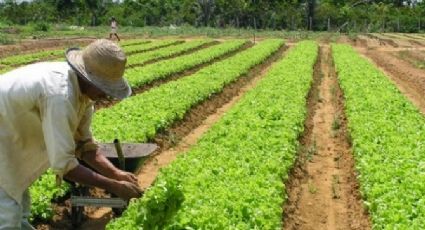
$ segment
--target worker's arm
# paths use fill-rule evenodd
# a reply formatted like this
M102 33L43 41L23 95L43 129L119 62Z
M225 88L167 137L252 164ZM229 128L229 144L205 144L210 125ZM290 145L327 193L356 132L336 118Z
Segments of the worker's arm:
M93 150L93 151L84 152L81 156L82 160L84 161L98 172L107 177L122 181L127 181L132 183L137 184L137 179L134 174L127 172L121 170L117 168L103 155L97 150Z
M124 199L128 200L132 198L140 197L142 193L139 187L135 184L130 182L111 179L101 175L81 165L79 165L69 171L64 177L69 180L86 185L89 185L97 187L102 188Z
M117 169L110 161L106 159L106 157L99 153L97 149L97 146L94 142L90 128L94 108L92 104L89 104L87 107L84 115L81 119L76 133L77 139L77 145L76 154L79 159L84 161L91 167L104 176L118 180L122 180L130 182L137 184L137 178L133 174Z
M42 122L43 133L49 161L52 171L60 178L65 177L70 180L83 184L103 188L113 193L122 198L127 199L140 196L141 192L138 186L134 183L107 178L79 164L74 154L75 151L74 134L72 127L75 121L78 120L71 104L66 97L59 95L54 95L41 100L40 111L43 115Z

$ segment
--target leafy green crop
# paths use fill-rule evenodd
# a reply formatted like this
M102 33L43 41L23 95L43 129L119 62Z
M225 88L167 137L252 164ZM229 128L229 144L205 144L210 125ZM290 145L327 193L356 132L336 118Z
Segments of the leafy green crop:
M152 42L151 41L143 39L133 39L131 40L123 40L125 41L121 40L119 43L119 45L122 47L129 46L140 45L148 43Z
M130 55L133 53L144 52L150 50L167 46L184 42L185 41L178 40L168 39L166 40L156 40L149 43L143 43L138 45L134 45L122 47L123 51L128 55Z
M51 219L54 213L53 214L52 206L51 202L55 199L62 197L70 190L70 185L67 183L63 183L60 187L56 183L56 177L50 169L46 173L32 184L29 189L31 198L31 219L37 218L47 220Z
M139 87L143 85L151 82L155 80L166 78L172 75L194 67L201 64L208 62L217 58L225 54L236 50L245 44L247 40L232 40L230 41L226 41L221 44L212 46L205 49L200 50L190 54L184 55L171 59L162 61L149 65L142 67L138 67L126 70L125 75L130 84L134 87Z
M132 55L127 58L127 66L140 65L141 65L149 61L155 60L160 58L164 58L179 54L196 48L208 43L209 43L213 42L210 40L192 40L194 41L189 41L185 43L180 44L170 47L166 47L155 50L148 52L137 54Z
M61 50L52 50L44 51L33 53L21 55L15 55L0 59L0 65L10 65L17 66L26 64L38 61L42 59L54 58L62 55L63 57L65 54L65 50L63 49L59 49Z
M374 229L425 229L425 120L422 114L406 99L389 79L373 65L358 55L349 45L333 45L333 54L340 81L346 100L345 108L352 139L356 163L356 168L360 174L358 178L360 182L363 197L371 215Z
M282 205L285 201L284 182L288 177L288 173L296 158L298 138L304 128L304 122L306 115L306 98L312 82L313 68L317 55L317 45L313 42L300 42L284 59L274 64L267 76L202 137L198 144L186 153L180 156L170 165L162 169L153 186L146 191L144 197L132 203L123 216L108 225L106 229L251 229L282 229ZM172 185L173 194L178 194L178 207L172 195L162 193L164 185ZM164 200L169 200L171 206L180 208L161 209Z
M131 142L144 142L154 137L157 131L168 126L177 120L181 120L189 109L199 103L207 99L213 94L221 91L223 87L249 71L254 66L260 63L277 50L284 42L280 40L265 40L257 45L232 57L213 64L205 68L190 76L165 84L141 94L131 97L112 107L100 110L95 114L92 127L96 138L102 141L112 140L118 136L124 141Z

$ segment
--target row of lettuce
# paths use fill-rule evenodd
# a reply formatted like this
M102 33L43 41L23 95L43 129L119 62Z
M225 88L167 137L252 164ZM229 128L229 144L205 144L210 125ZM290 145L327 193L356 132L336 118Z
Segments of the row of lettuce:
M278 229L282 228L282 206L286 196L283 182L288 178L288 172L294 163L298 146L298 137L303 132L306 115L306 98L312 82L313 68L317 55L317 45L313 42L308 41L300 43L288 53L286 57L273 65L271 69L255 88L247 93L225 116L208 131L194 147L185 154L181 155L170 165L161 171L153 186L146 191L144 197L132 203L121 218L117 219L108 225L106 229Z
M127 58L127 66L142 65L148 62L154 61L161 58L166 58L172 56L181 54L192 50L197 49L205 45L212 43L214 41L207 39L203 39L201 40L195 40L189 41L172 46L168 46L154 50L149 52L145 52L139 53L132 55Z
M115 124L114 118L110 119L106 118L102 119L101 116L112 117L106 114L113 113L118 110L114 107L121 106L120 109L125 108L123 112L127 114L130 119L125 118L133 124L135 128L142 125L144 123L134 119L142 115L147 115L147 118L143 116L143 119L149 119L149 117L155 117L155 114L165 114L168 109L164 106L157 107L154 105L147 105L153 109L148 109L150 114L139 110L137 111L132 109L128 111L124 111L132 105L135 97L142 98L150 98L153 94L155 98L167 97L171 97L173 96L162 93L167 90L156 90L158 93L145 93L150 96L145 96L139 95L126 100L111 108L98 111L95 116L94 128L97 133L95 138L102 139L107 143L114 139L102 136L102 132L108 133L108 127L114 127L123 125L121 124ZM53 213L51 202L69 191L69 185L65 184L64 186L57 188L54 187L55 183L55 177L50 171L44 175L31 186L30 190L32 198L32 205L31 209L33 218L49 219L52 217ZM215 50L221 50L218 52L209 49L208 52L212 51L209 58L202 55L202 60L212 60L212 59L230 52L239 47L247 41L238 40L236 41L229 41L216 46ZM282 43L281 41L275 41L271 42L267 42L255 49L251 53L257 52L261 49L266 49L265 54L260 55L263 60L274 51L276 51ZM151 137L155 134L157 130L165 128L174 121L173 120L169 120L161 125L157 123L155 124L159 128L149 132ZM184 111L180 111L176 109L168 111L169 113L178 112L183 114L190 109L190 106L186 106ZM251 62L247 69L259 62L259 60ZM190 83L186 82L181 84L191 88ZM212 93L211 88L207 88L208 92L203 95ZM184 62L179 62L179 58L173 59L178 63L186 63ZM157 88L166 88L170 86L163 85ZM193 67L194 65L183 65L187 68ZM187 60L187 56L181 56L182 59ZM179 85L175 85L170 88L180 87ZM187 100L183 97L180 97L180 100ZM207 53L198 50L203 54ZM204 76L203 82L204 81L207 76ZM50 192L45 192L47 188ZM203 99L207 99L207 97L202 97ZM101 124L103 120L105 125ZM179 66L179 64L171 66ZM124 123L124 120L119 120ZM194 75L192 78L196 78Z
M120 46L123 47L130 46L139 45L147 43L148 43L152 42L150 40L142 39L132 39L128 40L121 40L119 43Z
M345 110L347 117L353 145L353 149L363 198L369 211L374 229L425 229L425 118L418 110L396 87L388 78L372 64L360 56L349 45L332 45L333 55L341 86L345 95Z
M144 93L133 96L118 104L112 107L96 112L92 126L94 134L99 141L109 141L114 139L118 134L123 141L132 142L145 142L151 139L156 135L157 131L164 129L177 120L181 120L189 109L207 99L212 95L221 91L225 85L229 84L248 72L253 67L261 63L268 57L279 49L283 44L283 40L266 40L249 49L242 51L231 57L212 64L191 75L163 84Z
M204 64L237 50L248 42L245 40L229 40L217 45L202 49L195 52L170 59L157 62L146 66L127 69L125 73L126 78L134 89L150 83L166 78L193 68L202 64Z
M136 45L127 46L123 47L124 52L128 55L133 55L131 54L137 53L144 52L156 49L174 45L182 43L184 43L184 40L169 39L166 39L162 40L155 40L151 42L147 43L144 43Z
M40 51L32 53L19 55L15 55L3 58L0 59L0 73L4 73L13 69L19 66L32 63L39 61L60 60L64 60L65 47L62 48L51 50ZM157 49L163 48L177 44L184 43L183 40L168 39L166 40L157 40L153 41L143 40L130 40L127 45L123 47L124 52L129 55L134 55L138 53L150 51ZM206 39L204 40L199 40L191 42L185 47L180 48L180 53L186 50L192 49L196 47L198 43L207 43L212 41ZM152 56L155 55L150 52L149 57L144 57L148 60L167 56L166 51L162 50L162 52L156 56ZM173 54L167 54L172 56Z

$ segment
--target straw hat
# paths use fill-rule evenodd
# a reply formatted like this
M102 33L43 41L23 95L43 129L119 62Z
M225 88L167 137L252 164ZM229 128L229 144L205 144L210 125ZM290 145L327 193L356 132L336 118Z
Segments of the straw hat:
M120 99L122 99L131 95L131 89L126 81L123 77L124 72L127 59L121 48L113 42L105 39L101 39L93 42L82 50L75 48L71 48L66 51L66 58L71 67L90 82L108 95Z

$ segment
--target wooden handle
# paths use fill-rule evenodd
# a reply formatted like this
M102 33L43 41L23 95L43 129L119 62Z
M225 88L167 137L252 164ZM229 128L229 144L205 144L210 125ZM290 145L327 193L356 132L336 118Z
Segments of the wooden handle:
M125 171L125 160L122 150L121 145L118 139L115 139L114 141L114 145L117 153L120 166L120 169Z

